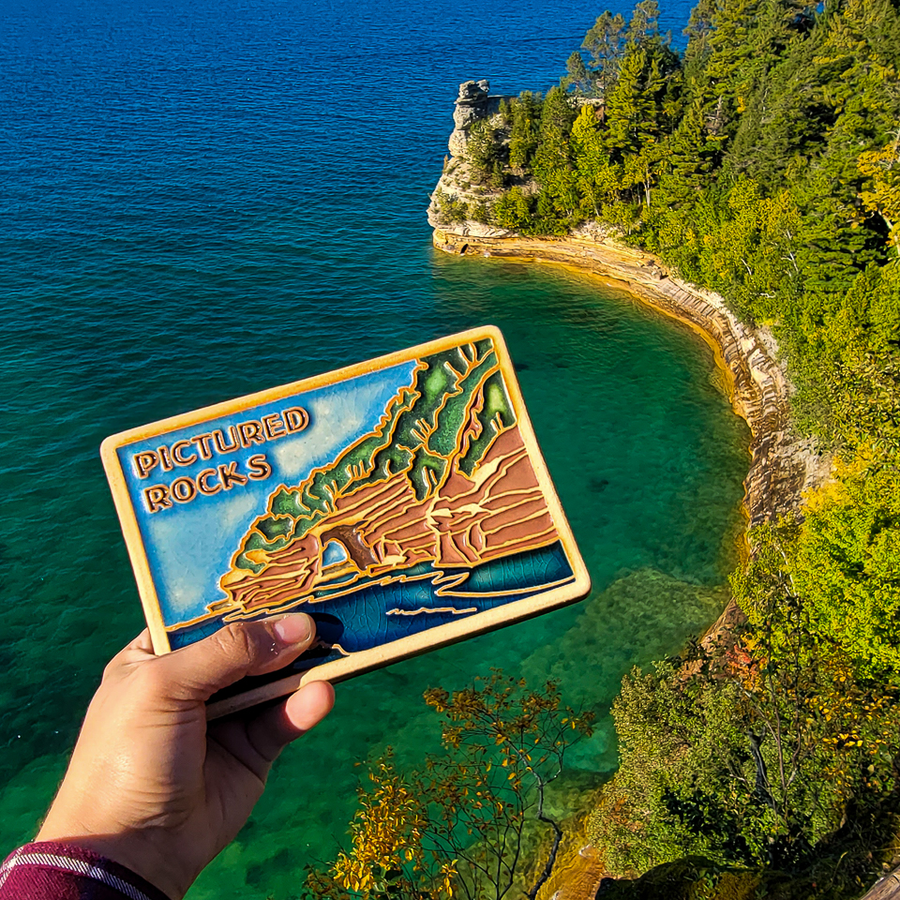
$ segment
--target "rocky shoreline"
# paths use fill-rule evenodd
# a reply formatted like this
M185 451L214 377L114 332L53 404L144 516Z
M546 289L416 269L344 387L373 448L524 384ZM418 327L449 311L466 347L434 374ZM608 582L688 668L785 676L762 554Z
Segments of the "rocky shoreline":
M751 431L751 465L744 483L744 510L750 528L799 509L804 492L822 483L829 475L831 458L817 455L808 440L800 439L792 429L790 415L790 383L777 357L777 347L770 333L749 328L738 320L718 295L703 291L672 276L657 258L590 232L563 238L486 237L471 234L464 226L457 229L435 228L432 240L438 250L457 255L474 255L561 264L591 273L603 281L624 288L645 304L692 327L713 349L717 364L725 374L728 392L734 411L746 420ZM556 892L556 900L584 900L595 896L607 872L593 848L587 845L569 859L562 885ZM732 598L701 641L706 646L726 643L733 628L747 619Z
M450 155L432 197L428 212L435 248L451 254L533 261L572 267L628 292L638 300L694 329L712 347L735 413L745 419L751 431L749 471L745 479L743 507L749 529L790 514L801 514L804 494L825 482L831 475L831 456L817 452L815 442L797 435L791 416L792 386L771 331L752 327L737 319L720 296L683 281L653 255L623 245L609 232L594 223L564 237L528 238L497 226L489 210L501 192L472 163L479 158L467 150L471 140L485 130L507 153L511 139L508 118L503 115L502 98L490 95L490 85L484 81L461 84L454 115L454 130L449 142ZM572 859L555 897L559 900L585 900L595 895L606 872L592 847L585 847ZM747 618L732 599L701 641L712 653L721 652L732 642L736 627ZM525 197L532 196L538 187L525 171L510 170L514 185ZM884 881L865 897L895 896ZM887 878L900 880L900 867ZM745 532L745 552L753 552Z
M481 195L473 193L467 149L474 124L482 120L501 128L498 112L502 98L491 94L488 81L461 83L454 111L454 128L447 143L450 153L428 211L435 247L447 253L531 260L569 265L616 283L653 308L690 325L710 344L724 373L735 412L746 420L752 433L750 470L745 481L744 507L750 528L799 509L803 493L828 478L830 458L816 454L812 441L801 439L792 428L790 413L791 386L770 331L747 327L729 310L721 297L680 280L652 255L624 246L598 227L586 227L563 238L527 238L500 228L469 220L450 224L444 221L438 198L445 197L462 204L477 201ZM497 140L507 139L498 131Z
M564 238L487 237L472 234L463 226L458 228L435 228L433 240L436 248L449 253L558 263L575 267L621 286L652 308L687 324L704 337L715 352L717 362L726 375L730 400L736 413L746 420L752 435L750 448L751 464L745 483L744 507L750 528L799 509L803 493L827 479L830 463L829 457L817 455L810 441L797 437L790 420L790 384L776 356L777 348L769 332L755 330L740 322L718 295L697 288L672 276L657 258L587 231Z

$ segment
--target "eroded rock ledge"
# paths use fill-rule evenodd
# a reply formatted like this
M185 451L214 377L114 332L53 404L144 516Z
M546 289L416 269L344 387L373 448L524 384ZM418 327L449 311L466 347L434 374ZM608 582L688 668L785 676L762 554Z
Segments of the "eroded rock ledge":
M472 233L472 228L460 227L434 229L434 245L444 252L553 262L574 266L620 284L652 307L691 326L708 341L728 379L730 399L737 414L746 420L752 433L750 469L744 483L745 491L744 506L751 528L798 510L803 492L820 484L828 475L831 460L815 452L810 441L799 438L791 426L789 410L790 385L775 355L776 349L771 334L745 326L725 305L721 297L673 277L659 260L649 254L622 245L608 237L586 231L563 239L485 236Z

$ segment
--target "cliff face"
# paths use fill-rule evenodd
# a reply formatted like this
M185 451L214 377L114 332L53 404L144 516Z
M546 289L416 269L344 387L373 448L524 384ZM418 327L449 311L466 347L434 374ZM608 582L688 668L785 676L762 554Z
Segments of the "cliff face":
M727 307L721 297L677 279L653 256L617 243L614 239L587 231L562 239L525 238L521 237L489 238L435 229L434 246L449 253L551 261L571 265L625 284L633 293L649 305L696 328L714 348L719 363L728 377L730 398L736 413L746 420L752 433L750 470L745 481L745 508L751 527L799 509L802 493L822 482L828 475L831 459L817 455L810 441L798 437L791 426L789 400L791 387L776 357L772 335L752 329L740 321Z
M491 192L478 183L466 154L474 126L481 121L496 127L495 139L502 142L508 140L501 127L500 105L504 97L490 94L490 86L487 80L465 82L460 85L453 116L454 127L448 142L450 156L446 159L444 169L433 194L427 212L429 224L434 228L449 228L458 236L498 237L511 236L515 233L497 227L477 222L468 217L461 221L449 222L446 210L441 208L448 203L467 208L481 204Z
M789 401L791 386L777 357L777 348L771 334L745 325L729 309L721 297L678 279L655 257L618 243L608 229L593 223L564 238L526 238L515 233L465 220L450 222L438 215L434 198L428 212L435 247L449 253L547 260L575 266L601 276L622 282L641 299L662 312L686 322L702 334L715 349L719 363L727 373L734 410L747 421L752 433L750 470L745 481L745 507L751 527L799 509L802 493L827 479L831 459L817 455L810 441L799 438L791 426ZM467 134L474 122L493 116L487 82L462 84L454 115L455 126L449 145L454 156L446 166L434 195L465 197L460 185L465 183Z

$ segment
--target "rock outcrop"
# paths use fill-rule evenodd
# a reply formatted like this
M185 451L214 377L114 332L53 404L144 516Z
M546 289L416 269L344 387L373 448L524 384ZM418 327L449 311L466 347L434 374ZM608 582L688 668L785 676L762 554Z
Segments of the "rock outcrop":
M504 142L508 137L504 134L500 106L505 97L490 94L490 83L486 80L464 82L460 85L453 116L454 128L448 141L449 156L445 161L444 170L432 195L427 214L432 228L440 228L450 224L444 205L449 202L460 208L472 208L484 203L491 193L479 181L467 157L467 150L473 125L483 121L497 129L496 139ZM476 221L468 216L452 225L460 235L472 235L482 237L495 237L512 236L512 232Z
M448 141L448 147L452 156L457 157L464 156L468 138L468 129L477 121L488 119L499 110L499 97L490 98L490 83L486 80L465 82L460 85L453 116L455 127Z

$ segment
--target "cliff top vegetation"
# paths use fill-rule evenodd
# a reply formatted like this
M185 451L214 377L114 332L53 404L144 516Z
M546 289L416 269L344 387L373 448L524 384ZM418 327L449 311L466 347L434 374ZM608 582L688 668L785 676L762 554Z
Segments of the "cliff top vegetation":
M774 330L796 389L793 400L796 425L836 455L834 478L789 519L770 522L750 534L752 557L733 577L733 595L748 620L717 644L693 642L679 657L627 675L614 708L622 764L591 817L590 835L610 873L624 879L655 873L612 896L659 896L841 898L858 896L895 854L900 796L900 171L900 10L893 0L700 0L690 17L684 53L659 31L655 0L640 0L629 19L605 11L567 61L567 75L544 95L524 92L469 128L465 150L468 190L434 197L444 222L473 221L523 235L563 236L587 224L654 253L684 279L719 293L744 321Z

